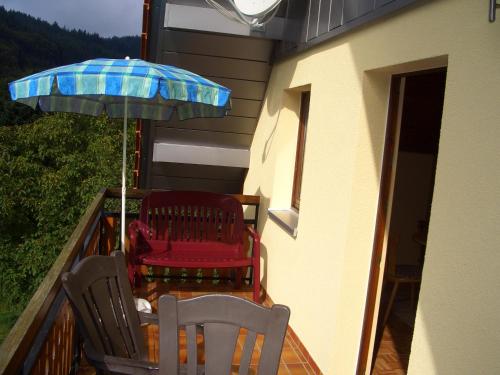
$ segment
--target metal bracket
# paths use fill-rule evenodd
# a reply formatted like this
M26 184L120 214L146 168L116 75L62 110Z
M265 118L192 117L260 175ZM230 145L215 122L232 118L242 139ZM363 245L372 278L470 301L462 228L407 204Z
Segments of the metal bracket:
M490 23L495 22L496 16L496 9L499 8L500 8L500 4L496 2L498 1L496 0L490 0L489 13L489 21L492 22Z

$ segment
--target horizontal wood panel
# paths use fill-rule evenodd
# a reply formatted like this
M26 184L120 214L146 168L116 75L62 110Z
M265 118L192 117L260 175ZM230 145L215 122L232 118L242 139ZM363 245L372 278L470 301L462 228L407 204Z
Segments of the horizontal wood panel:
M164 29L162 50L202 55L206 55L269 62L273 46L272 40L247 38L216 34L203 33L184 31Z
M261 101L248 100L244 99L231 99L231 109L228 114L234 116L240 116L245 117L258 118L260 114L261 106Z
M155 136L153 140L156 143L168 142L168 143L191 144L210 145L208 146L239 148L249 148L251 144L253 135L247 134L243 134L223 132L218 132L201 130L183 129L163 127L155 127Z
M248 81L244 80L234 79L215 77L205 76L207 78L215 82L228 88L232 90L231 97L233 98L246 99L257 100L261 100L264 98L266 89L266 83L264 82Z
M165 176L189 178L213 179L220 180L238 182L242 182L246 169L242 168L223 167L219 166L201 165L162 162L156 162L152 164L152 176Z
M166 127L180 129L192 129L239 133L242 134L253 134L255 130L257 122L256 118L239 117L231 116L227 116L223 118L200 118L185 120L181 121L177 119L170 121L154 121L155 127Z
M218 193L233 194L238 194L242 192L243 182L233 182L229 181L194 178L183 178L160 176L152 176L151 181L151 189L180 190L206 191Z
M232 78L257 81L266 82L268 79L271 67L268 63L209 56L191 55L187 54L166 52L164 51L161 56L159 63L177 66L204 76L212 76L226 78Z

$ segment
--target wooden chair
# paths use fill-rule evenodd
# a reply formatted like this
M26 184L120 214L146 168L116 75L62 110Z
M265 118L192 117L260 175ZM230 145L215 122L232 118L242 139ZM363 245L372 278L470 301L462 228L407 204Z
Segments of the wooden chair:
M141 265L175 268L236 268L235 280L237 288L241 283L244 268L251 267L253 271L253 300L259 303L260 293L260 236L255 230L244 223L242 204L232 196L205 192L183 191L167 191L165 192L153 192L144 198L141 204L140 217L129 225L130 246L129 255L129 280L139 287L141 279L140 269ZM252 248L249 255L244 240L245 236L252 238Z
M252 354L258 334L264 335L264 339L260 353L260 360L258 366L258 374L269 375L277 374L283 344L290 314L288 307L281 305L275 305L271 308L267 308L241 298L229 295L207 295L179 301L173 295L162 295L159 300L160 342L160 373L171 374L186 373L190 375L202 374L209 375L230 375L234 354L241 328L246 329L246 338L240 360L239 375L248 374ZM180 366L179 361L179 330L180 326L185 326L187 343L187 366ZM198 364L196 326L203 325L205 365Z
M84 340L84 350L88 360L95 367L98 372L102 370L106 373L125 374L158 374L158 364L149 362L144 340L144 336L140 326L143 323L157 323L157 315L143 313L136 310L131 288L127 275L127 270L123 253L115 250L110 256L91 256L84 259L72 271L62 274L62 281L64 289L73 309L78 326Z
M385 281L392 284L392 287L387 307L384 315L382 327L385 327L391 312L392 307L400 285L403 284L409 284L411 296L410 297L411 308L413 309L415 304L415 290L421 281L421 267L415 266L397 266L397 250L399 242L399 235L390 235L388 242L384 277Z

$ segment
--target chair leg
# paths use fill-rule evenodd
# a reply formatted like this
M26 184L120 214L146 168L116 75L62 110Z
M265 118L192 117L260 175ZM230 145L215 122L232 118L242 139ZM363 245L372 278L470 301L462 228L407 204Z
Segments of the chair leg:
M385 327L387 323L392 307L394 301L399 285L399 281L394 280L393 286L389 300L388 305L386 309L383 321L382 326Z

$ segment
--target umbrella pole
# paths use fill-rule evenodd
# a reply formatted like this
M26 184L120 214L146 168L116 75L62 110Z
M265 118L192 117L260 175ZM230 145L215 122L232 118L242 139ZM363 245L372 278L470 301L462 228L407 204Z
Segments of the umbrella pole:
M123 135L123 141L122 164L122 188L121 211L121 248L122 252L125 252L125 218L126 210L125 206L126 200L126 169L127 133L128 99L125 95L124 110Z

